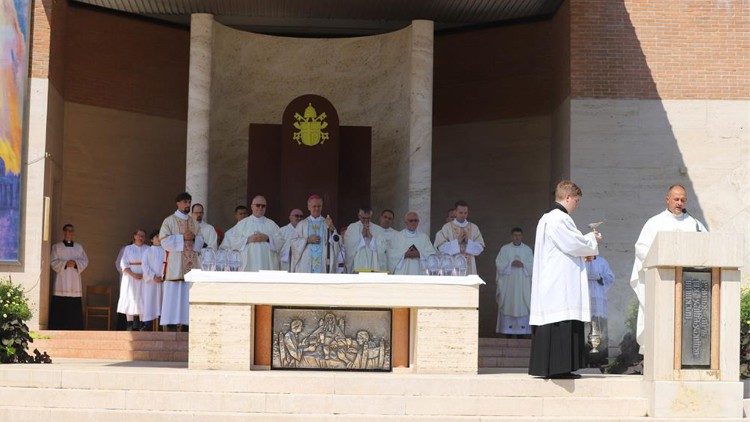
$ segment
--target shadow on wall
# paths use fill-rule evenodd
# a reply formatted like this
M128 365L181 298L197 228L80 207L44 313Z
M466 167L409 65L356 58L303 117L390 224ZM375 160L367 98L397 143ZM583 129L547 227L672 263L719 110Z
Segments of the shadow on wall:
M495 258L501 245L509 242L509 230L516 225L525 229L525 241L533 247L535 223L552 203L549 188L560 176L572 178L584 190L584 199L574 218L583 231L587 223L606 220L602 230L606 237L600 253L610 262L617 279L610 293L610 341L616 345L622 336L628 305L635 297L629 285L634 245L644 221L663 210L666 187L679 182L689 193L689 212L705 223L704 212L692 181L705 171L699 156L687 166L682 150L692 151L704 142L710 105L703 102L662 101L624 1L612 2L565 2L553 19L436 38L435 77L435 121L433 147L433 236L445 220L445 213L455 200L464 199L471 205L470 219L482 229L487 248L478 260L479 275L488 283L480 290L480 336L494 336L497 307L495 301ZM567 84L560 98L524 106L525 116L508 113L518 99L519 91L498 92L490 103L482 90L494 84L486 74L486 67L497 68L498 76L516 81L520 90L556 92L558 83ZM568 56L560 62L559 25L565 25L570 38ZM442 109L463 108L462 116L473 115L480 117L452 120ZM513 33L515 45L536 59L527 59L502 41ZM452 79L454 63L459 63L463 76L460 84ZM514 60L513 70L502 74L502 63ZM569 69L569 77L561 81L554 74ZM487 116L487 109L498 110L493 116ZM525 60L526 68L520 68L517 62ZM555 166L564 170L554 175ZM505 46L493 50L493 43ZM557 136L562 127L565 136ZM554 117L566 116L562 122Z

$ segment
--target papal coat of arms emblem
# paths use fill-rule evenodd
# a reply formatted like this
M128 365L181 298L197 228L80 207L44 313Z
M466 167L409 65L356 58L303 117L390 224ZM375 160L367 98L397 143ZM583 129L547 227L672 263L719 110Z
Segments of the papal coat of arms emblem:
M314 107L309 103L304 112L304 117L297 113L295 113L294 117L296 121L293 124L298 131L293 134L293 138L299 145L314 146L318 144L322 144L329 139L329 133L322 130L327 128L328 124L325 120L327 116L325 112L318 115Z

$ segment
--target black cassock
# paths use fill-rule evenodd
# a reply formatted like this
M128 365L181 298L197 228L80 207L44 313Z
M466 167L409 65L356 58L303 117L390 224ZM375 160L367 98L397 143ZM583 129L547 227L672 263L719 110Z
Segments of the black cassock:
M534 327L532 338L530 363L528 373L535 376L548 377L575 371L586 366L584 322L576 320L567 320Z

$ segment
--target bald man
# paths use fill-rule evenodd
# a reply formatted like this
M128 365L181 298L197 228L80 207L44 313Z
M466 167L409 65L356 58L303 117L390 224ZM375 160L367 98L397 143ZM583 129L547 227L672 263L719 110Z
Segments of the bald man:
M228 249L241 251L242 260L241 271L279 270L279 253L284 244L284 240L277 224L265 216L267 202L265 197L258 195L251 200L251 215L241 220L226 234L225 239Z
M686 190L682 185L677 184L669 187L665 197L666 210L650 218L645 224L635 245L635 259L630 279L630 283L635 292L639 302L639 306L637 326L637 341L640 346L640 353L644 352L643 343L644 339L645 313L645 281L643 269L643 263L658 232L668 231L701 232L707 231L704 225L692 216L688 214L685 208L688 200Z
M388 269L390 273L404 275L424 275L424 271L420 264L420 260L437 253L428 236L417 230L419 225L420 219L418 214L412 211L407 213L404 218L405 225L405 229L396 233L392 241L392 246L388 250Z
M329 215L323 216L323 199L318 195L311 195L308 199L307 204L310 215L299 223L296 228L294 237L291 242L291 260L290 271L304 273L336 273L338 266L336 261L339 251L339 241L340 237L336 231L333 221Z

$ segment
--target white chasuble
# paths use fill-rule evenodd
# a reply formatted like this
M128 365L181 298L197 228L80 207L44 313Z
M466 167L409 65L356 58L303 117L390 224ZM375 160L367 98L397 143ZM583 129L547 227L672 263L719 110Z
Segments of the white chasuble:
M339 242L334 241L334 237L339 237L335 230L329 237L325 222L325 218L321 216L316 218L309 216L297 224L294 237L291 242L291 261L290 272L313 273L337 273L337 267L336 258L339 253ZM320 236L320 243L316 244L308 243L308 238L313 235ZM327 259L330 255L331 259Z
M389 272L393 274L406 275L425 275L424 270L420 263L420 259L425 259L431 255L438 253L427 235L419 231L411 232L407 228L394 235L391 242L392 246L388 251L388 264ZM406 252L413 247L419 252L419 258L409 258L405 257Z
M88 258L82 246L78 243L72 242L67 247L62 241L53 245L51 250L50 261L51 267L56 273L53 289L53 296L74 297L82 297L82 284L80 274L85 270L88 265ZM75 261L75 266L66 268L66 263L70 260Z
M383 240L383 229L379 226L373 223L369 223L370 237L365 238L362 234L364 225L360 221L356 221L348 226L344 236L345 262L347 273L379 271L387 271L387 265Z
M256 217L251 215L236 224L225 236L225 242L228 249L240 251L242 256L241 271L279 270L279 253L283 246L284 242L280 229L275 222L265 217ZM268 237L268 241L260 242L250 242L249 238L255 234L264 234Z
M645 321L645 273L642 271L643 267L643 263L658 232L665 231L671 231L694 232L699 231L708 232L703 224L692 217L685 214L675 215L668 210L664 211L650 218L644 225L635 246L635 257L630 279L630 285L634 289L639 303L636 338L640 346L640 353L644 352L643 342L645 339L644 335Z
M531 293L531 282L533 270L533 250L523 242L518 245L509 243L501 247L495 261L496 269L496 299L498 306L498 312L496 324L496 332L506 334L530 334L529 321ZM515 267L511 265L515 261L520 261L524 267Z
M598 255L598 244L593 232L584 236L577 228L571 217L557 204L555 208L543 215L539 221L536 232L533 267L530 312L530 324L539 326L569 320L590 321L590 302L588 288L588 282L584 257Z
M454 256L461 253L467 260L467 275L477 275L477 270L475 257L483 252L485 247L485 243L478 227L467 220L460 222L454 219L453 221L447 223L436 233L434 247L441 252ZM466 241L458 241L464 233L466 236Z

